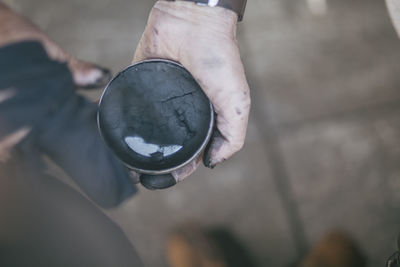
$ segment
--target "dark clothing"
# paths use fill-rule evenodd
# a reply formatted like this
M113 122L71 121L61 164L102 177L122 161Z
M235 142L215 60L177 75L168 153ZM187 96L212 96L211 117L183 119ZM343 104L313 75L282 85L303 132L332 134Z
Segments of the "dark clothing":
M105 207L115 206L134 194L136 190L125 167L117 160L105 146L98 132L96 120L97 105L76 94L71 74L66 64L60 63L49 59L43 47L37 42L23 42L0 48L0 91L12 90L16 92L14 96L0 103L0 140L4 137L23 127L29 127L33 130L25 142L29 143L31 150L50 157L57 164L98 204Z
M0 266L11 267L24 267L28 266L37 267L83 267L94 266L98 267L123 266L143 266L132 245L120 228L112 221L98 208L79 193L56 178L43 173L44 163L39 155L31 152L30 148L22 144L12 152L11 158L6 164L0 165Z
M46 174L47 166L42 157L46 156L63 169L82 189L94 201L104 207L114 207L134 194L136 190L125 167L108 150L103 143L97 129L96 120L97 105L76 94L71 74L66 64L51 60L38 42L22 42L0 48L0 92L13 92L12 96L0 102L0 141L7 136L24 127L28 127L32 129L28 136L11 151L11 160L0 164L0 266L142 266L132 246L121 230L93 204L78 192L59 180Z

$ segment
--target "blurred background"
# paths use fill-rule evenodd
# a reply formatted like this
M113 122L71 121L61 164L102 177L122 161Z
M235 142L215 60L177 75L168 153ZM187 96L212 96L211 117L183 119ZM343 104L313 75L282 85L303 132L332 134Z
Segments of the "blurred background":
M249 0L244 21L239 24L238 34L239 44L252 93L253 105L245 148L227 162L212 170L201 167L191 178L168 190L153 192L140 188L140 193L117 209L105 211L123 230L134 245L147 266L166 266L164 255L164 242L169 231L180 223L191 221L210 227L225 225L242 241L260 266L287 266L303 255L311 245L330 229L344 229L352 235L368 258L368 266L383 266L386 260L395 249L396 237L400 230L400 44L391 23L383 1L368 0ZM33 20L58 43L79 58L108 66L115 72L128 65L145 26L148 14L154 2L147 0L35 0L5 0L16 10ZM102 90L89 92L90 98L97 99ZM62 175L55 166L50 172Z

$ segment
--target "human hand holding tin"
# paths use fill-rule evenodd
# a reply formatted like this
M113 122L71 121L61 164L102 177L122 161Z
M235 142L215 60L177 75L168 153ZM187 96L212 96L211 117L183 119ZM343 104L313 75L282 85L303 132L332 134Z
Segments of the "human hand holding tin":
M193 76L213 105L216 116L215 130L209 146L203 156L203 162L208 167L213 167L227 159L242 148L245 138L250 107L250 94L239 52L236 39L236 31L237 15L232 11L219 7L209 7L196 5L195 3L179 1L175 2L158 1L151 11L147 25L134 56L134 62L150 59L159 58L171 60L182 64ZM202 154L189 164L171 173L176 182L181 181L192 173L200 164Z

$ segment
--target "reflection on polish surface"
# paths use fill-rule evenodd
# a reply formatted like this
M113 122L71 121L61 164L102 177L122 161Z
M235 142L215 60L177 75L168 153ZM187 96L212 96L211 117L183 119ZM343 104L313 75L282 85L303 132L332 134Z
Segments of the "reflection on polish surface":
M147 157L151 157L155 153L162 153L163 157L169 156L179 151L182 147L181 145L159 145L148 143L146 143L144 139L140 137L136 136L127 136L129 137L125 137L125 141L128 146L135 152L143 156Z

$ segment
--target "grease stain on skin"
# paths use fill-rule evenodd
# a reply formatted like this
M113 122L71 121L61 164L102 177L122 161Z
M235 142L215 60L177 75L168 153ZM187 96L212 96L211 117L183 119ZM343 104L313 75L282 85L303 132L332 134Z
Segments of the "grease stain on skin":
M241 109L240 108L236 108L235 110L237 115L241 115L242 113Z
M206 68L214 69L221 68L225 65L225 61L221 58L217 57L210 57L212 58L207 58L203 60L202 61L203 66Z

